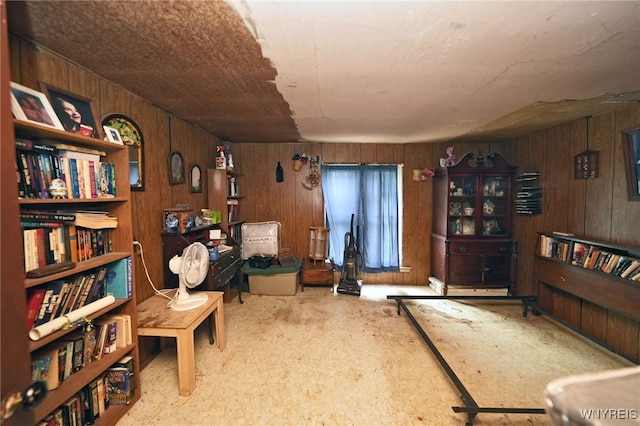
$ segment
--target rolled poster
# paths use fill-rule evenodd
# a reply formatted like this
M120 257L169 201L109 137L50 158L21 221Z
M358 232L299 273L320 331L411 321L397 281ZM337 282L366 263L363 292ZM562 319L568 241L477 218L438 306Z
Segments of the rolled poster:
M107 296L68 313L45 323L30 330L29 335L30 339L36 341L57 331L68 325L72 324L114 303L115 303L115 298L112 294Z

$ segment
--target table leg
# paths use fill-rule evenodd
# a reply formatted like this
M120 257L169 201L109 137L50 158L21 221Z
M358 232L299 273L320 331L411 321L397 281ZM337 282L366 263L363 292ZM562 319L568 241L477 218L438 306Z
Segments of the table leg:
M209 338L210 345L212 345L215 343L214 336L214 313L211 313L208 318L208 322Z
M180 395L185 396L191 395L196 386L194 336L193 329L186 329L177 331L176 339L179 383L179 391Z
M220 351L223 351L226 347L225 323L224 318L224 302L222 297L220 297L217 302L217 306L213 313L215 317L216 339L217 337L218 346Z

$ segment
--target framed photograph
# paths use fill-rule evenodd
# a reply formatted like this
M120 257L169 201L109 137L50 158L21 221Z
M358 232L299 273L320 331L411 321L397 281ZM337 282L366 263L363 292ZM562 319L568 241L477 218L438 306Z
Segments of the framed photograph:
M191 184L190 193L201 193L203 189L202 188L202 172L200 167L196 164L191 166L191 171L190 175L191 179Z
M177 151L172 151L169 157L170 185L174 185L181 184L185 183L185 179L184 162L182 155Z
M640 126L623 131L623 150L626 169L627 180L628 198L629 201L640 201Z
M103 128L108 141L110 142L117 143L123 145L124 143L120 134L118 130L112 127L103 124Z
M11 82L11 104L12 112L16 119L35 123L62 130L64 130L63 126L57 116L45 94L14 82Z
M97 109L93 100L78 95L42 82L39 82L41 90L46 94L64 130L74 133L78 133L84 136L90 137L102 140L104 139L102 127L98 119Z

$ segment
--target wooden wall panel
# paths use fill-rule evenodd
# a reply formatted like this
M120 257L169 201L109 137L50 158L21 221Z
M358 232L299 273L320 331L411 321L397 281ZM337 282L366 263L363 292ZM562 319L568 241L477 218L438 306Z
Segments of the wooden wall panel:
M530 237L543 228L544 216L540 215L514 215L513 236L517 243L516 295L527 295L536 294L536 288L533 275L534 263L533 253L535 253L537 242L535 238ZM543 139L530 136L518 140L502 149L508 154L509 163L518 166L517 174L539 171L544 179L544 169L546 148ZM520 186L514 181L516 192Z
M637 359L640 359L637 337L639 329L638 322L625 316L610 311L607 320L607 338L606 343L620 350L625 353L633 356Z
M604 114L590 118L588 149L599 151L600 176L596 179L587 179L587 191L589 195L588 208L586 209L585 234L590 237L608 240L612 237L611 220L612 210L614 206L612 197L613 177L615 136L613 114Z
M568 206L572 206L568 210L566 231L578 235L585 235L585 223L587 188L588 180L582 179L575 179L575 176L569 175L568 198ZM586 150L588 133L588 120L580 120L569 123L570 131L570 141L571 145L570 152L569 164L574 164L574 159L576 155ZM570 169L575 172L574 168Z

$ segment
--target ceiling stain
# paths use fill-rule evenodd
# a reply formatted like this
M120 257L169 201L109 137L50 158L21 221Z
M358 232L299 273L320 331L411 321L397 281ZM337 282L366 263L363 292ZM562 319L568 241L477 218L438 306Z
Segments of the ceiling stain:
M403 143L426 142L500 142L613 109L625 102L640 101L640 56L637 52L640 35L640 1L547 2L310 1L260 1L252 0L30 1L7 1L8 22L10 31L77 64L178 117L228 142L324 142Z
M236 142L297 142L300 137L288 105L273 83L278 72L262 54L260 46L249 31L242 18L223 1L182 1L47 1L25 2L11 1L8 5L10 30L82 66L173 114L225 140Z

